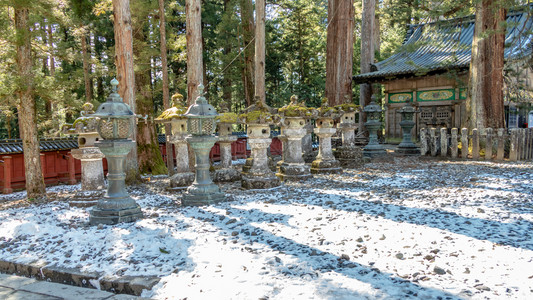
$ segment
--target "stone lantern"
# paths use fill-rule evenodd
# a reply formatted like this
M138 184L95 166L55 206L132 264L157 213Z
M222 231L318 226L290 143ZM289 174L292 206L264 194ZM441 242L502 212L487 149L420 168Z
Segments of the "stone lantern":
M85 103L81 112L81 116L72 124L66 124L63 128L64 132L70 134L78 134L78 144L79 148L71 151L73 157L81 161L81 191L77 192L75 196L69 201L70 206L83 207L87 207L95 205L100 197L103 196L103 191L105 184L102 161L104 154L95 146L95 142L99 140L100 137L97 131L98 119L92 116L94 112L92 103Z
M314 130L315 134L319 137L319 151L315 161L313 161L311 167L311 172L316 174L341 173L340 162L336 160L333 154L331 144L331 137L336 133L336 129L334 126L334 120L339 118L340 115L336 109L328 106L326 97L322 102L322 106L317 109L318 116L316 122L316 127Z
M170 179L170 186L173 188L181 188L189 186L194 180L194 173L190 172L189 161L189 156L186 138L188 136L187 127L187 118L183 115L187 111L187 107L181 94L177 94L172 97L173 105L172 107L164 111L156 120L156 122L167 123L171 123L171 134L167 135L167 142L174 144L176 155L176 173Z
M352 103L345 103L334 107L338 110L340 117L340 121L337 125L338 130L341 132L342 138L342 146L336 149L336 155L341 165L346 168L356 168L363 164L363 156L361 148L355 145L355 130L357 127L355 121L355 116L358 110L358 106ZM347 102L350 99L346 99Z
M218 125L218 141L220 148L220 169L216 170L214 177L214 182L231 182L241 180L241 173L232 167L232 159L231 144L237 140L237 136L232 135L233 124L238 123L238 118L237 114L230 112L226 104L224 103L221 105L222 109L222 113L217 117Z
M213 106L209 104L203 95L204 86L201 83L198 87L199 95L184 115L187 119L187 130L189 134L186 139L194 151L196 160L195 171L195 179L191 186L187 187L187 192L183 196L182 205L189 206L199 206L212 204L224 201L226 200L225 194L221 192L218 186L213 183L209 171L210 167L209 158L209 154L217 139L214 135L216 123L215 119L218 114Z
M260 97L255 98L256 103L247 108L245 112L239 116L240 122L247 125L248 143L251 149L251 157L247 159L245 166L243 168L242 179L241 183L243 188L248 189L264 189L273 188L281 185L280 179L271 171L268 165L268 149L272 140L270 137L270 126L275 123L277 116L273 115L270 108L263 104Z
M303 157L302 146L302 139L307 133L306 124L306 120L313 117L316 112L313 110L309 109L302 103L298 103L298 96L292 95L290 104L283 107L278 110L281 120L280 122L282 135L286 138L285 144L287 148L284 153L283 161L279 166L279 172L276 174L282 181L287 180L304 180L312 177L309 166L305 164Z
M364 156L369 157L374 157L384 155L386 154L386 150L384 149L383 145L379 144L378 139L377 132L381 127L381 123L380 119L382 110L380 105L376 104L377 97L374 93L371 98L371 103L364 108L364 112L366 113L367 117L367 122L364 123L369 132L369 143L363 148L363 152Z
M420 148L415 145L412 141L412 137L411 132L415 124L413 117L417 111L415 107L408 102L406 102L405 106L400 109L399 111L402 120L400 124L403 134L403 138L401 142L396 149L396 152L401 154L408 155L420 155Z
M99 224L116 224L122 222L130 222L143 217L140 206L130 197L125 188L125 164L126 156L136 144L131 139L135 124L134 120L136 117L128 105L123 102L117 91L118 81L114 78L111 82L113 89L112 94L108 97L106 102L100 105L97 110L92 116L99 118L97 130L102 139L94 144L100 149L107 159L108 165L108 188L104 197L99 200L96 206L90 212L90 222L92 225Z

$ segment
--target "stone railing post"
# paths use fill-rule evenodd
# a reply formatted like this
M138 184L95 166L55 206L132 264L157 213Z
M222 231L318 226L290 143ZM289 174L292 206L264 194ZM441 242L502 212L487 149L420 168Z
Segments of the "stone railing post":
M68 152L66 156L68 167L68 172L69 176L68 183L69 185L73 185L77 183L75 176L75 162L74 157L73 157L71 152Z
M526 156L526 129L519 129L520 135L520 145L519 150L520 148L520 154L519 158L520 160L524 160Z
M493 145L493 141L492 137L493 133L493 129L491 128L487 128L486 131L486 136L485 155L485 160L492 160Z
M497 152L496 159L500 161L501 161L504 159L504 155L505 137L505 131L503 128L499 128L497 131Z
M428 153L428 145L427 138L426 133L427 135L426 128L422 128L420 131L420 141L421 145L420 149L422 157Z
M456 128L452 128L451 131L451 156L454 160L455 159L458 157L458 129Z
M533 156L533 128L528 128L526 129L527 135L527 157L526 157L528 160L532 158Z
M2 157L3 161L3 166L4 184L2 192L5 194L9 194L13 192L11 185L12 177L11 179L12 169L12 157L10 156L4 156Z
M466 128L462 128L461 131L461 143L462 145L461 158L466 159L468 156L468 152L469 147L468 140L468 129Z
M512 161L517 161L518 157L518 129L516 128L512 128L514 129L511 129L510 143L510 147L509 160Z
M441 150L440 155L442 157L446 157L447 155L448 145L447 128L440 128L440 146Z
M431 151L431 156L436 156L437 154L437 148L438 142L437 144L438 137L436 133L436 128L430 128L430 135L431 147L430 145Z
M474 128L472 132L472 159L475 160L479 160L480 154L479 132L477 128Z

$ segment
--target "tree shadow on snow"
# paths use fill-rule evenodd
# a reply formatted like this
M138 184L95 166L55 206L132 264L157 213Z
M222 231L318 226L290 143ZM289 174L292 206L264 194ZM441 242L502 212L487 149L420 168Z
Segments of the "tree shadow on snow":
M240 218L239 222L227 224L226 219L219 221L223 213L214 213L201 208L197 210L183 210L181 214L190 218L197 217L199 211L205 216L204 221L217 228L229 239L236 239L244 246L248 244L260 243L272 249L297 258L298 264L286 264L280 259L272 261L273 268L279 273L291 277L299 277L304 279L316 281L317 285L316 293L322 296L338 299L340 294L352 299L378 298L395 299L421 298L428 299L462 299L457 296L441 290L425 287L404 279L395 276L389 273L383 273L379 269L344 259L338 256L275 234L253 225L250 223L256 223L260 220L272 220L272 214L257 210L252 218L247 210L231 207L232 215ZM371 287L377 293L373 295L358 292L352 289L332 282L327 279L322 279L319 275L329 273L356 280ZM240 234L232 238L230 233L239 229ZM258 219L257 214L263 214Z

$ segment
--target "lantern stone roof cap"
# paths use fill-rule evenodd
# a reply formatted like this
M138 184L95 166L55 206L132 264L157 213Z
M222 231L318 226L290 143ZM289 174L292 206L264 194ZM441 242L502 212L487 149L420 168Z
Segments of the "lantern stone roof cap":
M363 110L365 113L374 112L380 112L382 111L381 106L376 103L377 97L376 95L372 95L370 104L365 106Z
M92 117L107 118L128 118L134 116L134 114L129 105L123 102L122 98L117 92L118 80L114 79L111 82L113 92L110 95L105 102L98 107L95 113L91 115Z
M209 104L204 96L204 87L201 83L198 87L199 96L196 99L194 104L189 107L187 111L184 115L187 117L206 118L212 118L217 116L218 114L216 110L213 106Z

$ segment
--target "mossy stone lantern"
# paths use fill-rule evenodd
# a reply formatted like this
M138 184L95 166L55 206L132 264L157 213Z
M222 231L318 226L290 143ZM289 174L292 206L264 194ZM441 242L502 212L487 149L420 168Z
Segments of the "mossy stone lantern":
M380 156L386 154L386 150L384 149L383 145L379 144L377 135L377 131L381 128L381 122L380 120L382 111L381 106L376 103L377 97L376 95L372 95L370 104L364 107L364 111L367 117L367 122L364 123L369 132L369 142L363 149L363 155L367 157L373 157Z
M402 121L399 123L402 129L403 134L403 138L401 142L396 149L396 153L407 155L420 155L420 148L415 145L412 140L411 133L413 126L414 128L415 123L413 119L414 116L417 111L415 107L408 102L398 111L400 112Z
M187 192L183 196L182 204L188 206L199 206L212 204L226 200L225 194L221 192L218 186L214 184L211 178L209 170L210 166L209 159L209 152L217 140L214 134L216 126L216 118L218 114L214 107L208 103L203 94L204 87L201 83L198 87L199 95L184 115L187 119L187 128L189 135L186 139L189 144L194 151L196 160L195 169L195 179L191 186L188 187Z
M99 118L97 130L103 140L95 142L95 146L97 146L106 157L108 164L108 188L105 195L90 212L90 222L92 225L101 224L116 224L122 222L130 222L143 217L140 206L128 194L125 187L125 164L126 156L136 144L130 139L133 132L134 121L136 117L128 105L123 102L117 91L118 81L114 78L111 82L113 90L106 102L100 105L97 110L92 116Z

